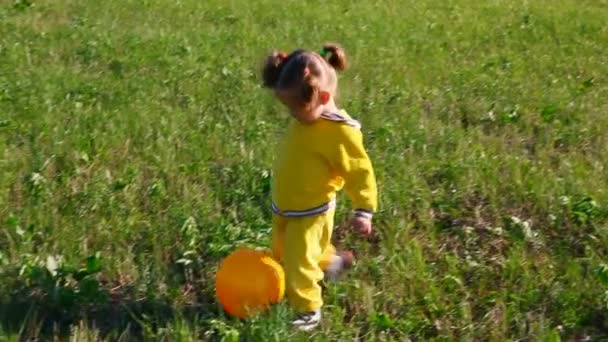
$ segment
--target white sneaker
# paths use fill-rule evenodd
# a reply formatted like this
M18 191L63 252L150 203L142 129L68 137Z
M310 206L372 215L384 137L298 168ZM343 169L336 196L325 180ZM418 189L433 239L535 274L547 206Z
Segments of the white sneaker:
M339 253L334 256L332 262L330 263L325 271L325 275L328 280L332 281L336 280L339 276L341 274L346 270L352 267L354 261L354 257L351 251L344 251Z
M320 324L322 316L320 309L314 311L303 313L298 314L294 320L292 321L292 325L297 329L301 331L306 331L304 332L310 331L317 327Z

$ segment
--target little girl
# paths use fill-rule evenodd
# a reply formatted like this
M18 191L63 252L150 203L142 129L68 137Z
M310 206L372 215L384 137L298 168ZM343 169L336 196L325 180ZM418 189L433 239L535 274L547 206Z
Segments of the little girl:
M377 189L372 165L364 148L359 123L351 118L345 111L338 108L334 102L337 89L337 79L336 70L345 70L346 64L344 51L336 45L326 45L320 53L296 49L289 55L275 51L267 59L263 69L263 85L273 90L274 94L289 110L292 118L278 149L273 170L272 198L273 226L272 246L275 257L283 263L286 277L286 291L288 300L298 314L292 323L297 328L305 331L312 330L320 323L322 302L321 288L318 283L323 279L324 271L331 277L352 264L352 253L337 253L330 242L332 236L336 192L344 187L354 206L354 216L349 224L363 235L371 235L372 227L371 220L377 205Z

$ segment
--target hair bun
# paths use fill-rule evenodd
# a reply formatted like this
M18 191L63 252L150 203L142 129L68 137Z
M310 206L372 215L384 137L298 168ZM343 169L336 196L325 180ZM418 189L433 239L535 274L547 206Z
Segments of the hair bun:
M284 62L286 58L286 54L280 51L274 50L266 59L263 68L262 72L263 84L264 87L273 88L275 87L278 81L281 71Z
M330 43L323 46L323 52L324 52L323 56L331 66L335 69L339 71L343 70L347 68L347 63L345 53L343 49L339 45Z

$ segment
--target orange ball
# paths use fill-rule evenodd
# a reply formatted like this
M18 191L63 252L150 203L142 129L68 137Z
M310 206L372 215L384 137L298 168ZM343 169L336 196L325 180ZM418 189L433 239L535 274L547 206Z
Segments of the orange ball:
M216 294L218 299L225 311L234 316L244 318L267 309L271 304L279 302L283 299L285 288L285 278L283 269L279 263L274 260L269 252L245 248L239 248L222 261L216 274Z

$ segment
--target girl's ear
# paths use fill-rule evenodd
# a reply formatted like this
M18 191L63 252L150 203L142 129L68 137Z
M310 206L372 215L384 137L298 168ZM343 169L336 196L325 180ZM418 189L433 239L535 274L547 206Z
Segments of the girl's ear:
M309 68L307 67L306 67L303 72L303 78L305 79L310 76L311 73Z
M320 101L322 105L324 105L328 103L331 97L330 93L326 91L320 91L319 96Z

